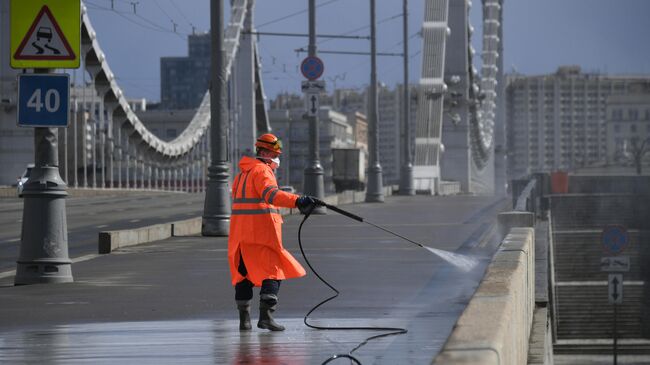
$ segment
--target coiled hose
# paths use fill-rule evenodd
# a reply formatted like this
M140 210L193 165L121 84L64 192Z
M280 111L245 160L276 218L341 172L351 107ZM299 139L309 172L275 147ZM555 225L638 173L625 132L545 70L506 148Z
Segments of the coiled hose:
M310 216L315 206L313 206L304 213L304 217L298 229L298 242L302 256L310 269L317 278L334 292L334 295L325 299L312 308L304 317L304 324L308 327L319 330L326 330L330 331L337 330L357 330L380 331L388 331L388 332L368 337L346 354L336 354L331 356L322 363L324 365L340 358L345 358L349 359L356 364L361 365L361 363L352 353L356 351L370 341L379 338L408 333L407 329L394 327L330 327L314 325L308 322L308 318L317 308L339 296L340 292L332 285L323 278L314 268L307 257L303 248L301 237L301 233L303 225ZM357 221L363 221L363 219L348 212L338 209L332 209ZM336 207L328 205L324 205L331 209Z

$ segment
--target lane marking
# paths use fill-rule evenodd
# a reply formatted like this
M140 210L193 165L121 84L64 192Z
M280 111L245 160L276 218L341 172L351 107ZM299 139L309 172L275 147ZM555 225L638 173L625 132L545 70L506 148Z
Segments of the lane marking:
M71 260L73 262L71 263L76 263L90 260L102 256L98 254L89 254L87 255L80 256Z
M8 271L0 273L0 279L3 279L11 276L15 276L15 270L12 270Z
M101 225L96 226L96 228L104 228L109 226L105 224Z
M140 219L133 219L128 222L135 223L139 222L142 220Z

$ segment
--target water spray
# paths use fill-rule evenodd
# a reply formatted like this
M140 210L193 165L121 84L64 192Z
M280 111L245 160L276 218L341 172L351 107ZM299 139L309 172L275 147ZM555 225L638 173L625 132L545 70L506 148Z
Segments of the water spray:
M466 272L470 271L478 265L478 260L467 256L429 247L405 237L386 228L368 221L359 216L332 205L327 204L319 200L306 212L298 230L298 241L300 250L303 258L311 270L318 279L335 292L335 294L322 301L312 308L304 317L303 321L306 326L314 329L323 330L360 330L383 331L384 333L368 337L346 354L336 354L331 356L321 364L327 364L337 359L346 358L358 365L362 364L352 353L359 349L370 341L375 339L389 336L405 334L408 332L406 328L388 327L331 327L314 325L308 322L309 315L321 306L339 296L339 291L318 274L307 258L302 246L301 237L302 226L309 217L316 205L324 206L333 211L359 222L365 223L404 240L428 251L436 255L445 261Z
M470 271L478 265L478 260L468 256L430 247L424 245L379 225L370 222L359 216L332 205L327 204L323 202L322 205L331 210L350 218L360 222L365 223L392 235L400 238L408 242L426 250L436 255L445 261L466 272Z

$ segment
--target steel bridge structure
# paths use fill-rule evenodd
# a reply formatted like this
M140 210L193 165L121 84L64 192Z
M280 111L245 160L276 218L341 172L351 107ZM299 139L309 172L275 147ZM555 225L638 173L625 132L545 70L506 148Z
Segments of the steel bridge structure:
M483 43L481 72L476 71L472 63L475 52L470 43L473 29L469 22L470 0L427 0L425 4L425 15L422 30L422 62L419 86L416 129L411 131L415 189L438 194L442 180L459 182L462 192L489 193L494 191L495 168L494 150L500 101L502 97L502 0L483 0ZM102 49L87 10L82 6L81 48L82 74L89 79L91 90L71 99L71 127L59 130L61 176L70 187L97 188L182 190L189 192L204 192L210 155L210 99L208 90L186 129L174 140L164 141L152 133L138 117L121 89ZM237 113L231 110L229 118L229 150L234 161L237 153L253 146L255 135L270 130L261 75L261 66L254 34L254 0L233 0L231 14L225 30L226 78L230 84L228 106L237 105ZM2 105L0 109L0 165L5 172L0 177L0 184L10 184L30 160L31 135L29 131L15 127L15 97L10 86L15 84L15 71L9 69L4 59L0 69ZM3 20L9 15L3 4ZM5 36L0 47L8 46Z

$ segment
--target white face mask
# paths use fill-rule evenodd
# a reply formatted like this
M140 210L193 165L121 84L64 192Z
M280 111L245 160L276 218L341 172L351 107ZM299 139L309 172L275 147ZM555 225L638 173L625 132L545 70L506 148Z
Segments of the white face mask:
M275 170L275 169L279 168L280 164L280 160L279 157L275 157L277 158L270 159L271 163L271 168Z
M264 157L258 157L260 158L270 162L270 166L273 170L277 169L280 165L280 161L279 157L274 158Z

